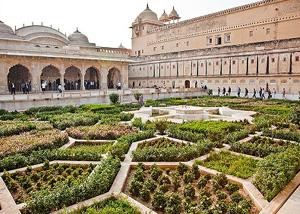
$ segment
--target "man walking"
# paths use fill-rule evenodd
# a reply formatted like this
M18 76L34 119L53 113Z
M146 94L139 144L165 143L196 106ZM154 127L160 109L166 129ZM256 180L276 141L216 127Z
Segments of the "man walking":
M256 98L256 89L254 89L253 92L253 98Z
M15 95L15 84L13 83L11 83L11 94L14 95Z

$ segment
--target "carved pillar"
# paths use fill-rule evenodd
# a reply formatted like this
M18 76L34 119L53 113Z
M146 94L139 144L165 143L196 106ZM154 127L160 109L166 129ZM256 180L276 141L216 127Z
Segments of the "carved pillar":
M31 91L35 93L36 92L40 92L41 90L41 79L40 81L41 71L40 66L38 62L33 61L31 64L31 70L30 68L29 72L31 76L32 77L28 80L31 81Z
M7 64L3 62L3 63L0 64L0 76L3 78L0 78L0 91L1 93L5 93L9 92L9 90L7 80L7 76L9 71L8 71L9 69Z
M60 69L60 83L62 87L63 92L65 90L64 77L65 71L65 67L62 62Z
M101 73L100 71L101 76L100 80L101 82L100 81L100 86L102 90L107 90L108 88L107 82L108 68L107 66L102 65L101 68Z
M81 71L81 75L82 79L81 77L81 83L80 90L85 90L84 84L85 78L84 79L85 74L85 70L84 66L82 66Z
M128 64L126 63L127 64L123 64L121 68L122 70L121 69L122 85L123 85L122 88L124 89L128 89Z

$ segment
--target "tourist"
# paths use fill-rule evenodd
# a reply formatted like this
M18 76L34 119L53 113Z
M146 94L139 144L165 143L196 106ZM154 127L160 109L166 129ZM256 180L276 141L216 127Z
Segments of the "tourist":
M226 94L226 90L224 86L223 89L223 93L222 91L224 97Z
M117 90L121 90L121 83L119 81L117 84ZM140 84L140 83L139 82L139 84Z
M163 88L166 89L166 82L164 80L163 84Z
M206 84L204 87L204 92L206 92L207 88Z
M272 90L268 89L268 99L271 99L272 95L271 96L271 91Z
M24 81L21 85L21 86L23 93L24 95L25 93L26 88L25 90L26 85Z
M143 93L139 98L139 103L141 108L143 105Z
M218 96L220 96L220 87L218 87Z
M195 88L197 88L198 84L197 80L195 83Z
M261 94L261 98L264 99L265 99L265 89L263 87Z
M245 88L245 98L248 98L248 90L249 89Z
M253 98L256 98L256 89L254 87L253 94Z
M11 94L14 95L15 95L15 84L13 83L11 83Z
M272 94L273 99L275 99L276 91L274 87L272 93L273 95Z
M46 85L46 81L45 80L42 84L42 92L44 93L46 89L47 83Z
M231 94L231 87L229 87L228 90L228 96L232 95Z
M25 90L26 94L29 94L29 84L27 82L25 85Z
M285 94L286 96L286 92L284 87L282 93L282 98L285 99L286 99Z
M133 81L132 85L132 89L136 88L135 87L135 82Z
M173 81L172 84L172 88L175 89L175 81Z
M262 97L262 88L260 86L259 95L261 99Z
M141 88L141 82L139 82L139 88Z
M240 97L241 89L239 86L238 89L237 93L238 97Z
M76 80L75 86L75 90L78 90L78 82Z
M49 86L49 90L52 90L52 84L50 80L48 86Z
M62 87L60 83L58 87L59 94L56 96L61 95L62 97Z

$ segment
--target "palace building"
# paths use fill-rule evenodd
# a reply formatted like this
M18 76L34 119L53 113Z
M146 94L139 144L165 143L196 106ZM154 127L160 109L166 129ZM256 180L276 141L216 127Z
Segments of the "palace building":
M47 83L47 90L57 90L57 86L61 84L64 90L79 90L92 89L105 90L109 88L115 88L119 81L123 89L132 88L150 88L154 87L182 89L191 88L198 88L205 85L215 91L219 87L231 87L233 92L239 88L247 88L250 92L255 88L275 89L279 93L285 88L287 94L297 94L300 88L300 0L265 0L182 21L178 12L174 7L170 12L164 11L160 17L147 6L145 10L140 13L131 25L132 37L132 51L121 46L117 48L101 47L89 42L89 38L77 29L74 33L68 36L51 27L33 24L14 29L0 21L0 94L9 93L12 83L16 86L16 91L21 91L23 82L29 84L32 92L39 92L43 83Z
M239 88L247 88L250 92L254 89L265 88L281 92L284 87L287 93L296 94L300 89L300 0L265 0L182 21L179 21L180 16L174 7L168 16L165 10L160 18L147 6L145 10L139 14L132 24L132 60L135 62L129 65L129 87L140 87L193 88L204 85L216 91L218 87L232 88L234 92Z
M59 84L61 84L64 90L106 89L109 88L115 88L118 82L121 82L125 89L128 85L128 69L130 50L126 49L121 45L117 48L99 47L94 44L89 42L88 37L81 33L78 29L68 37L59 31L50 27L39 25L24 26L15 30L0 21L0 93L8 93L13 82L17 91L21 91L23 82L28 84L32 92L36 92L41 91L41 86L45 81L47 90L57 90Z

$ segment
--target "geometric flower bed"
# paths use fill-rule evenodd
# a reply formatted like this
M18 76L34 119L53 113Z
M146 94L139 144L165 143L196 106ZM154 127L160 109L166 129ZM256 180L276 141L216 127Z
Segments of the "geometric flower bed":
M118 138L123 135L126 135L136 133L139 131L137 128L131 126L125 125L114 125L116 126L108 125L97 124L93 126L78 126L80 127L67 128L66 131L70 137L72 137L76 139L80 139L99 140L114 140Z
M253 203L244 191L235 183L229 182L225 174L219 174L216 176L212 176L208 174L202 174L196 165L194 165L190 168L186 165L181 163L174 169L167 168L163 169L154 164L147 169L144 164L139 163L134 170L131 171L128 177L127 184L123 191L150 208L160 213L193 213L197 212L204 213L258 213Z
M2 177L8 188L12 194L14 199L17 203L21 203L25 202L29 200L29 195L42 190L47 190L52 191L57 188L60 182L66 181L71 184L73 182L80 182L87 176L92 172L95 166L91 164L89 165L78 165L62 164L56 163L50 166L48 161L43 164L42 168L32 169L29 165L24 172L18 171L12 173L4 172Z
M203 166L209 168L214 169L220 172L221 172L241 178L246 179L251 176L255 173L257 169L256 166L258 162L258 160L254 160L254 159L250 157L246 157L242 155L237 155L233 154L228 151L221 151L219 152L212 152L206 160L202 161L195 161L195 163Z
M233 151L259 157L265 157L270 154L273 153L277 153L281 152L285 150L289 147L293 147L296 145L289 142L290 141L277 140L273 140L269 138L264 138L257 136L256 136L247 142L243 142L243 143L238 142L233 144L231 144L231 148Z
M205 140L199 141L196 143L181 142L175 139L171 140L171 138L166 138L162 137L162 138L155 139L150 141L145 141L139 144L137 149L132 152L133 161L147 161L145 162L154 161L162 161L169 162L188 161L205 154L209 152L213 148L214 144L209 141Z

